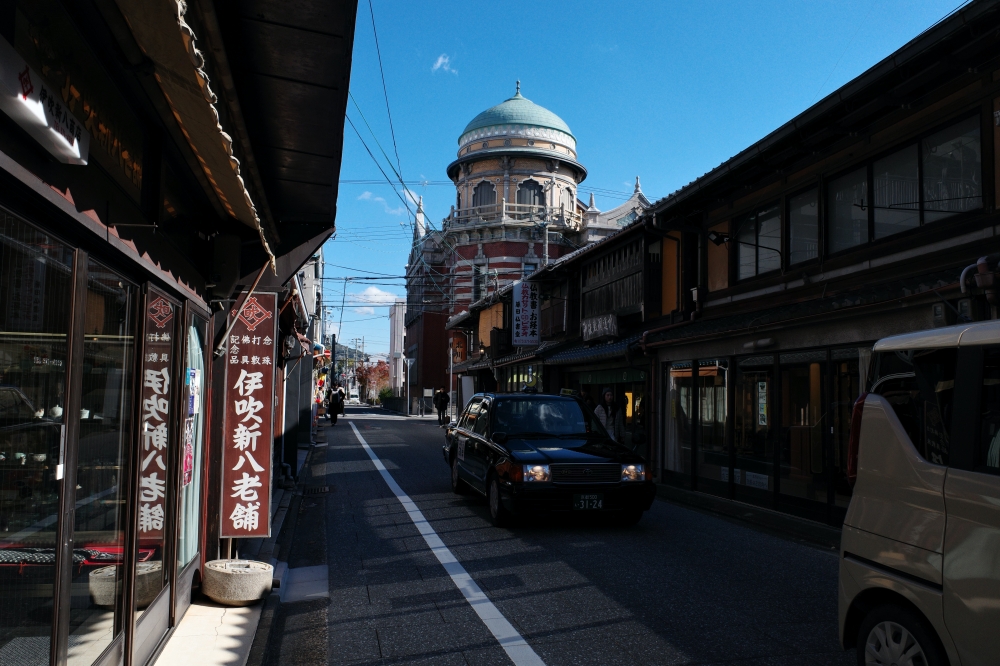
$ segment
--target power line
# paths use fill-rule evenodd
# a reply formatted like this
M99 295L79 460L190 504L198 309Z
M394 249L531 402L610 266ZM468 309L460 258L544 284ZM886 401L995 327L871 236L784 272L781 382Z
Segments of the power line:
M388 98L383 66L381 58L379 44L373 10L372 0L369 0L369 5L372 24L382 83L388 117L398 169L401 173L401 168L398 150L396 143Z

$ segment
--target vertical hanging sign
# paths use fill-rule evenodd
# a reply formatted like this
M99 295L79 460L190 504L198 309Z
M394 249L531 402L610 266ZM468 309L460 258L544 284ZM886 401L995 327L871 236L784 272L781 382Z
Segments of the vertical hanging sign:
M521 281L515 284L513 288L512 301L512 346L532 346L540 344L539 323L539 296L537 283Z
M140 472L138 523L140 544L162 540L166 514L168 467L169 463L170 419L171 357L175 338L177 306L153 288L148 291L144 336L142 346L141 433L139 462Z
M221 537L270 537L270 517L274 392L274 368L276 345L276 294L252 294L238 311L234 310L230 313L236 320L229 334L226 367L226 403L224 429L223 483L221 521Z

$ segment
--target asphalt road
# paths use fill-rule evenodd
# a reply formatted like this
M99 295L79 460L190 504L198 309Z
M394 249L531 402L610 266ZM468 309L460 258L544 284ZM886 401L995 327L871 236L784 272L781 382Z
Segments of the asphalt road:
M540 660L551 666L562 664L854 664L855 654L838 648L836 620L837 555L658 499L636 527L622 528L539 519L504 530L492 527L483 498L456 496L450 492L449 471L439 451L444 437L435 420L391 416L379 410L356 408L319 434L327 445L312 449L303 474L305 487L329 491L297 496L291 505L280 555L292 570L326 572L329 599L319 595L282 603L275 618L270 664L512 664L510 658L450 576L354 434L353 423L399 487L414 502L445 546Z

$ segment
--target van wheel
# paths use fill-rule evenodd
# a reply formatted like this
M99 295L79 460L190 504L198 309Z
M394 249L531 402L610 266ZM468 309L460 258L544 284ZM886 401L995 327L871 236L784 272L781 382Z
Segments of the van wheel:
M470 489L467 483L460 478L458 469L457 456L452 456L451 463L451 486L454 493L458 495L465 495L469 494Z
M495 527L504 527L509 525L511 521L511 515L503 505L498 477L496 475L492 475L489 482L487 495L491 520Z
M857 642L857 657L859 666L947 666L947 661L944 656L934 633L926 624L924 620L908 609L893 605L883 605L870 611L860 627Z

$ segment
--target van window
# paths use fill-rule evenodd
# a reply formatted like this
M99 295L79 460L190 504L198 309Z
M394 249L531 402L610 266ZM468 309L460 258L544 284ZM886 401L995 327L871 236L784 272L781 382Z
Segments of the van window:
M916 449L924 459L934 464L947 465L949 457L952 408L957 350L953 349L913 350L881 353L876 361L872 392L882 396L890 403Z
M983 362L983 375L980 407L981 413L980 430L975 465L977 469L986 468L987 472L1000 473L1000 349L994 348L988 348L985 352Z

